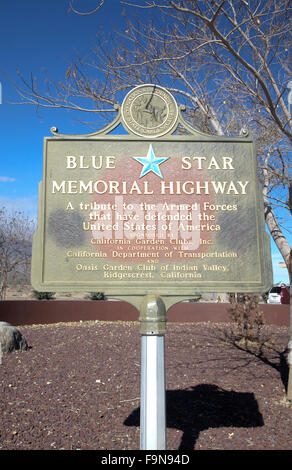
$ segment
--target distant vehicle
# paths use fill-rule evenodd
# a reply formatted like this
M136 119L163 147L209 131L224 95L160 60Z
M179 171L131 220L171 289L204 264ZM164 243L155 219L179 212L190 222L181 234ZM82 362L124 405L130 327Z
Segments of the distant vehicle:
M281 283L274 286L269 290L268 295L267 303L270 304L281 304L281 284L283 283ZM286 286L286 287L289 293L290 290L290 286Z

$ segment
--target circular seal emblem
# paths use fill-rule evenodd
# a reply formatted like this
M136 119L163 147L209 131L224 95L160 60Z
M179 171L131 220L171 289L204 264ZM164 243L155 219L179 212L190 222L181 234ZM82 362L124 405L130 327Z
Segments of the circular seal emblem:
M127 128L133 133L139 136L146 137L158 137L170 132L175 125L178 117L178 109L176 101L170 93L165 89L156 85L146 84L148 85L141 85L136 87L127 94L122 104L121 111L123 120Z

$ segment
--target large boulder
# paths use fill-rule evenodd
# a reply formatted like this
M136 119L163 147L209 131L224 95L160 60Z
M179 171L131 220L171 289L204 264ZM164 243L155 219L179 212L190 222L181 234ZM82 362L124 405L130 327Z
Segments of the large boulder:
M4 321L0 321L0 340L1 348L2 352L12 352L18 350L28 350L28 345L26 339L22 335L18 329L12 325Z

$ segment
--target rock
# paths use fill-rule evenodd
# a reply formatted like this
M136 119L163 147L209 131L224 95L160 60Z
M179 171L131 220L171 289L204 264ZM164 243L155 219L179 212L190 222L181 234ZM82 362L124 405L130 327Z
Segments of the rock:
M1 321L0 324L0 340L1 348L2 352L12 352L18 350L28 350L28 345L26 340L17 328L7 322Z

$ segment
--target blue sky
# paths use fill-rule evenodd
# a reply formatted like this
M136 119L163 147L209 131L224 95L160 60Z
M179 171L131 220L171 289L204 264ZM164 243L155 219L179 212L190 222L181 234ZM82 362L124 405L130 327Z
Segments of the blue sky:
M19 100L17 93L5 74L17 82L17 68L28 80L31 73L40 79L44 78L44 68L55 80L62 80L71 61L77 51L82 55L90 48L101 29L107 30L120 26L123 20L122 11L119 0L108 0L97 14L89 16L79 16L69 11L69 0L52 0L48 1L30 0L26 2L22 0L15 0L1 4L0 53L0 77L2 96L0 111L0 207L19 209L31 215L35 215L37 210L38 182L42 179L43 149L43 137L51 135L49 130L53 126L59 127L60 132L78 134L92 132L92 129L84 130L74 119L74 115L67 110L50 110L40 109L37 114L35 106L10 104ZM274 271L274 282L284 281L288 282L288 270L278 267L282 257L272 241L272 251ZM96 0L75 0L74 6L83 11L93 10L97 4ZM290 234L289 239L292 245L292 238Z

